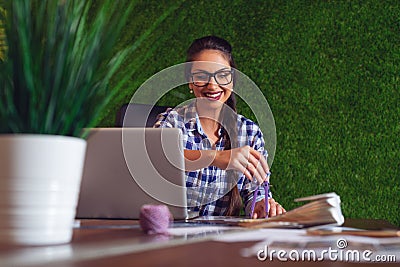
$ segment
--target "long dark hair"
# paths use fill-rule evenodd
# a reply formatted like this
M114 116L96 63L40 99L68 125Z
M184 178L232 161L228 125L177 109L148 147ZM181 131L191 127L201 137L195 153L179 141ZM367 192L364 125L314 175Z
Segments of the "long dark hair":
M195 57L201 52L205 50L216 50L220 52L222 56L226 58L232 68L235 69L236 67L232 54L232 46L225 40L219 37L213 36L207 36L194 40L193 42L187 51L187 55L186 62L190 62L195 61ZM226 101L221 111L219 120L222 127L222 131L225 142L224 149L226 150L234 148L238 146L237 141L238 140L237 135L238 130L237 127L236 99L233 91L230 96ZM227 170L228 179L234 179L235 185L228 193L230 200L229 205L225 213L228 216L239 215L243 204L237 186L237 174L235 171ZM186 79L189 81L192 65L186 63L185 70ZM233 88L235 85L236 79L235 70L233 73Z

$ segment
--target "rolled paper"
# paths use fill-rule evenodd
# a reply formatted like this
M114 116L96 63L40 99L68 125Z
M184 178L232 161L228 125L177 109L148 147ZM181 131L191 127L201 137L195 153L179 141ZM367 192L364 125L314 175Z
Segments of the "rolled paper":
M167 233L168 228L172 220L172 216L169 209L166 205L154 205L148 204L142 206L140 212L139 219L139 223L143 231L148 234L163 234Z

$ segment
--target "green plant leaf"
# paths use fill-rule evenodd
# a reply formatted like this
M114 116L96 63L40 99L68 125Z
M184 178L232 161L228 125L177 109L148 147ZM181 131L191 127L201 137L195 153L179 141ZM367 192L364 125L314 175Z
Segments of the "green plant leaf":
M141 43L170 11L166 11L162 17L130 46L116 50L115 46L118 40L136 1L122 0L118 1L106 0L87 1L73 0L66 1L46 0L21 0L17 1L2 1L1 6L5 10L1 12L0 29L5 29L5 35L0 30L0 45L4 40L7 50L0 46L1 53L0 70L0 133L30 133L80 136L84 127L94 127L99 113L112 98L117 90L111 90L110 82L117 74L119 82L116 87L121 87L128 81L133 70L128 72L120 70L130 52L137 48Z

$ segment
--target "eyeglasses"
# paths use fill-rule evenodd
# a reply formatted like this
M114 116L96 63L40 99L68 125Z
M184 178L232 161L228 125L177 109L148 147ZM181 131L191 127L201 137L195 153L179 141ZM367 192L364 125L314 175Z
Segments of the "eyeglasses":
M222 86L227 85L231 83L233 79L233 70L219 70L213 73L210 73L206 71L201 71L193 73L191 73L191 80L194 85L199 87L203 87L208 85L211 79L213 76L217 84Z

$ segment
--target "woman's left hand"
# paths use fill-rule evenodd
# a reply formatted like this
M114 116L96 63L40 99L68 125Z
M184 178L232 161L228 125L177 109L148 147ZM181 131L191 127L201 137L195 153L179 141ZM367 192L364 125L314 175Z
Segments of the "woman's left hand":
M277 202L272 198L269 198L268 200L269 206L268 204L269 212L269 217L275 216L286 212L286 210ZM265 199L263 199L255 204L253 219L261 218L265 218L266 217L265 208Z

